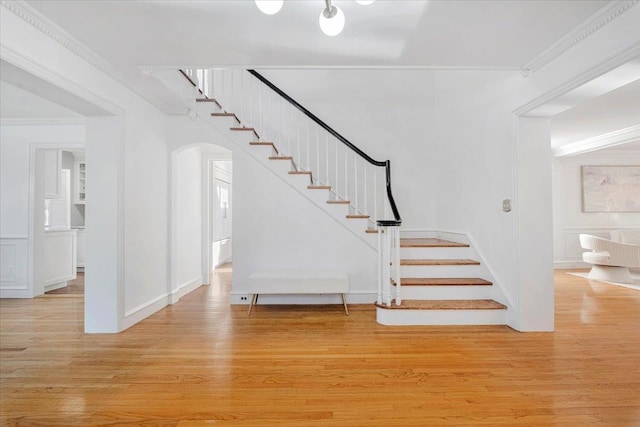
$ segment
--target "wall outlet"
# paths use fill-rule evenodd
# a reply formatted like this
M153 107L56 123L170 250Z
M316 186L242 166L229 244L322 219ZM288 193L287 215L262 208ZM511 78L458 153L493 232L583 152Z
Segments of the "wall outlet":
M240 299L242 300L240 301L247 301L248 297L244 296L243 295Z

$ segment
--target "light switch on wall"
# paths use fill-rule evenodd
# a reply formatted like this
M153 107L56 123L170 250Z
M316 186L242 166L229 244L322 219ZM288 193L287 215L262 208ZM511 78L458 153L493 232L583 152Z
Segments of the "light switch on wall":
M502 208L504 212L510 212L511 210L511 200L509 199L504 199L502 203Z

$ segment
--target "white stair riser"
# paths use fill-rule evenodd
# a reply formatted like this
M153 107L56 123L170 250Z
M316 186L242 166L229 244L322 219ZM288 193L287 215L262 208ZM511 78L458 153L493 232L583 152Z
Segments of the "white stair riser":
M412 266L402 265L400 269L401 277L424 278L461 278L478 277L482 278L485 270L479 265L474 265L452 266L448 265L444 266Z
M433 248L401 248L400 253L402 259L468 259L476 259L476 253L472 248L466 247L437 247Z
M401 286L401 298L415 300L440 300L473 299L492 299L493 297L491 286ZM395 287L392 287L392 294L395 295Z
M435 310L387 309L377 308L377 322L384 325L501 325L506 324L506 310Z

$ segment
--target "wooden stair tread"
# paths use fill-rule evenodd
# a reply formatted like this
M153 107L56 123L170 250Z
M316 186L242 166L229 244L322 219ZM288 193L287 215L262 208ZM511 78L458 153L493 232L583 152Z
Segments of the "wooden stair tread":
M294 175L312 175L312 172L310 171L290 171L287 173Z
M369 217L369 215L347 215L346 218L349 219L368 219Z
M328 199L327 204L350 204L350 201L344 200L329 200Z
M459 265L480 265L480 262L474 260L468 259L401 259L400 265L429 266Z
M384 304L374 303L377 307L386 309L437 310L503 310L507 308L506 306L494 300L488 299L482 299L478 300L403 300L400 306L396 305L394 301L390 307Z
M492 282L479 278L401 278L401 285L404 286L488 286L492 285Z
M216 104L219 108L223 108L222 107L216 99L212 98L199 98L195 100L197 101L195 102L200 103L211 102Z
M254 128L246 127L233 127L229 129L232 131L248 131L255 132L255 130Z
M211 113L211 116L216 117L236 117L234 113L227 113L221 112L223 113Z
M468 244L459 243L436 238L400 238L400 246L403 247L469 247Z
M367 228L365 232L367 233L376 234L378 233L378 229L376 228Z
M331 188L331 186L317 185L310 185L306 188L313 190L330 190Z
M289 161L293 160L293 157L289 156L271 156L270 155L269 160L289 160Z

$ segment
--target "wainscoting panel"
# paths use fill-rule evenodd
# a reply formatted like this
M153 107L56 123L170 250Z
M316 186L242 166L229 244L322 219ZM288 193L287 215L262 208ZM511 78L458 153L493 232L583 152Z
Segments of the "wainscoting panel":
M623 229L628 230L640 230L640 227L608 227L586 228L566 227L562 229L562 245L561 243L562 253L560 259L553 260L555 268L566 268L589 267L590 265L582 262L582 253L586 251L580 246L579 237L580 234L588 234L604 238L610 238L610 231Z
M26 236L8 236L0 238L0 290L7 290L24 291L28 290L28 240ZM8 297L4 293L3 291L2 297Z

